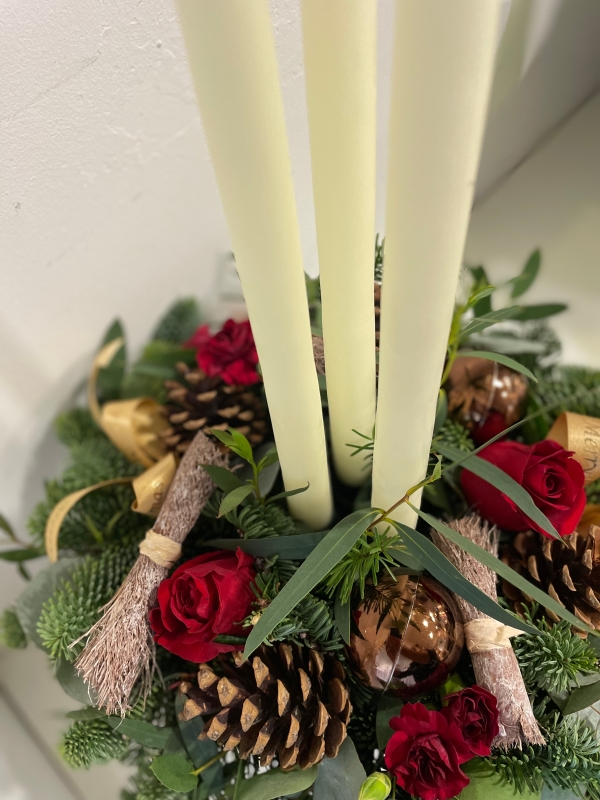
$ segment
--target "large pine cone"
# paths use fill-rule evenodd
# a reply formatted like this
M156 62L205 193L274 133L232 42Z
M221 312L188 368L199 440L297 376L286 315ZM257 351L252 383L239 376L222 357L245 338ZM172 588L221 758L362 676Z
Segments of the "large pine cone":
M590 627L600 630L600 527L591 525L587 534L576 532L560 541L548 539L533 531L522 532L516 535L511 546L505 548L502 557L503 561L545 591ZM518 614L521 610L523 601L530 604L533 600L503 579L502 586L504 595ZM556 622L561 621L553 611L545 609L548 618Z
M186 697L181 718L187 720L199 715L210 715L199 738L210 738L226 751L237 748L240 758L244 759L251 755L259 756L261 766L269 765L276 756L282 769L290 769L296 764L305 769L321 761L324 756L334 759L347 734L347 725L352 711L344 667L335 657L321 654L314 650L286 643L271 647L261 646L250 661L241 663L241 654L234 654L234 664L227 660L219 661L224 676L219 677L208 664L199 665L198 688L184 682L180 688Z
M268 430L266 406L262 399L247 386L226 384L218 377L208 377L200 368L191 368L184 363L179 363L176 368L181 375L181 381L164 381L168 392L168 402L163 408L163 413L169 421L170 427L161 433L168 448L174 452L183 453L188 448L199 428L209 435L211 429L223 430L233 428L245 435L254 447L262 442Z

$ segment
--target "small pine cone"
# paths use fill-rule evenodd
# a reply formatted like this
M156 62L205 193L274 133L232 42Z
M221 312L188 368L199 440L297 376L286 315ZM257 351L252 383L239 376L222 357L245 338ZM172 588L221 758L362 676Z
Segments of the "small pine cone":
M276 756L282 769L290 769L296 765L305 769L321 761L324 756L334 759L347 734L347 725L352 711L344 666L334 657L290 643L282 643L273 647L261 646L250 661L242 662L240 653L234 653L234 662L220 660L223 676L219 677L208 664L199 665L198 688L184 682L179 690L186 696L181 718L187 720L199 715L210 715L199 738L213 740L226 751L237 748L240 758L245 759L252 754L259 757L261 765L268 767Z
M533 531L527 531L516 535L511 545L505 548L502 555L502 560L520 574L527 578L561 604L590 627L600 630L600 527L591 525L587 534L576 532L560 541L548 539ZM522 609L522 603L531 603L533 599L503 579L502 584L503 594L518 614ZM559 618L552 610L544 609L550 621L559 622Z
M181 381L165 380L165 386L168 391L168 399L163 409L163 414L169 421L170 427L161 433L169 450L179 453L185 452L199 429L209 435L211 429L224 430L230 428L235 429L247 437L253 447L257 446L263 441L268 430L266 406L262 399L247 386L226 384L218 377L208 377L200 368L191 368L183 363L178 363L177 369L181 376Z

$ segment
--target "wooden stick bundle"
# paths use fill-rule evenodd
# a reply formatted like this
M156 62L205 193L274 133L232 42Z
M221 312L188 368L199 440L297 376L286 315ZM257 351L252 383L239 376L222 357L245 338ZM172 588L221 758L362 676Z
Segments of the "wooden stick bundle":
M533 713L516 657L511 646L492 646L470 647L471 657L477 683L496 696L498 703L500 731L492 746L507 750L512 747L520 747L524 744L544 744L545 742ZM436 545L468 580L493 599L497 599L496 574L435 531L431 533ZM467 538L496 555L498 550L498 536L496 528L491 528L475 514L449 523L452 528ZM493 624L489 617L461 598L454 595L465 623L489 620Z
M144 693L149 689L154 665L154 643L148 620L148 609L154 604L158 587L180 556L182 543L192 528L215 486L201 464L227 465L227 458L200 430L183 457L163 505L153 527L140 545L141 554L124 582L111 601L105 607L101 618L86 635L88 640L75 665L78 671L97 698L97 705L106 709L107 714L119 713L123 715L128 708L130 694L140 675Z

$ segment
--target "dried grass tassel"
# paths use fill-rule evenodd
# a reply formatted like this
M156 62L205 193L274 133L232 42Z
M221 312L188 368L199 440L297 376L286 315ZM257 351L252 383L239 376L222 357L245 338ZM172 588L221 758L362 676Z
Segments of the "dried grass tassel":
M89 638L74 666L96 696L96 705L106 709L107 714L124 714L129 706L129 698L136 682L141 678L143 694L147 692L151 681L154 664L154 644L148 621L148 609L154 604L158 586L167 576L170 568L180 555L182 543L192 528L215 486L201 464L227 465L227 457L200 430L183 457L164 503L152 529L140 546L141 554L119 590L103 610L103 615L87 634Z
M515 654L508 641L505 646L470 650L476 682L496 696L498 703L500 732L493 743L493 747L507 750L513 747L522 748L523 744L544 744L545 740L536 721ZM497 601L496 574L434 530L431 537L437 546L466 578L491 598ZM496 555L498 551L498 530L494 527L490 527L475 514L449 523L452 528L481 547ZM490 618L460 597L455 596L465 624L475 620L491 622Z

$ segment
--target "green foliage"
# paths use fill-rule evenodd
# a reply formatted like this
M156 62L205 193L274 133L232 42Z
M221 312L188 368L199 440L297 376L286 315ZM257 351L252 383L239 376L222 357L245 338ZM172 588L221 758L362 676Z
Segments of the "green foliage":
M0 615L0 644L11 649L20 649L27 647L27 637L23 629L20 624L17 616L13 609L7 607Z
M190 796L175 792L163 785L156 777L146 765L139 765L137 773L132 777L131 782L133 786L132 790L124 790L121 794L122 800L181 800Z
M232 525L248 539L264 538L268 537L293 535L298 532L297 526L293 519L281 508L275 504L262 505L257 501L252 501L246 505L237 507L224 515L224 519ZM212 495L203 512L205 516L217 518L223 495L218 489Z
M379 235L377 233L375 241L374 266L374 280L381 283L383 279L384 253L385 238L379 239Z
M465 453L470 452L474 449L475 445L467 429L461 424L448 418L439 431L434 437L432 441L431 449L434 453L439 444L453 447Z
M62 658L73 662L84 646L83 642L71 648L70 645L89 630L98 619L100 610L113 596L125 578L139 554L137 543L139 537L131 537L126 541L117 542L104 549L99 558L89 556L54 592L50 599L44 603L37 628L44 646L53 660Z
M520 669L529 692L533 693L540 689L552 693L561 693L577 683L578 675L587 675L598 671L598 657L589 642L574 634L570 624L565 621L550 626L544 618L535 619L539 607L535 603L530 609L526 609L524 614L527 621L537 627L541 633L537 635L524 635L513 639L513 648L518 660Z
M539 721L547 742L546 746L526 746L522 750L512 750L506 753L499 751L494 753L494 757L486 760L504 779L514 785L517 791L522 791L527 788L534 792L539 788L541 780L552 789L570 790L576 797L600 800L600 744L594 731L583 721L568 717L562 718L557 713L542 717Z
M61 744L61 754L66 763L73 768L88 768L94 763L103 763L122 756L127 748L127 743L123 736L112 728L103 718L80 721L76 721L66 733Z
M190 338L201 323L201 314L197 302L192 298L186 298L176 302L171 306L153 331L152 339L181 344Z
M401 546L400 538L395 534L390 534L388 529L383 534L376 529L365 531L353 547L333 568L325 580L326 592L331 598L339 588L340 601L343 605L349 601L355 582L358 582L360 597L364 598L366 580L370 577L374 585L377 585L379 573L384 570L394 577L391 567L395 562L394 556L390 551Z
M554 368L549 375L538 374L539 382L530 389L527 414L549 405L553 406L552 410L538 417L536 421L535 437L539 439L546 436L554 420L562 411L570 411L593 417L600 417L600 371L588 369L583 367L563 366Z
M594 481L586 486L587 502L591 504L600 504L600 478L599 480Z
M54 426L57 437L66 447L71 448L75 447L90 439L94 440L103 439L104 435L93 419L90 413L87 409L79 408L74 408L58 416L54 422Z

